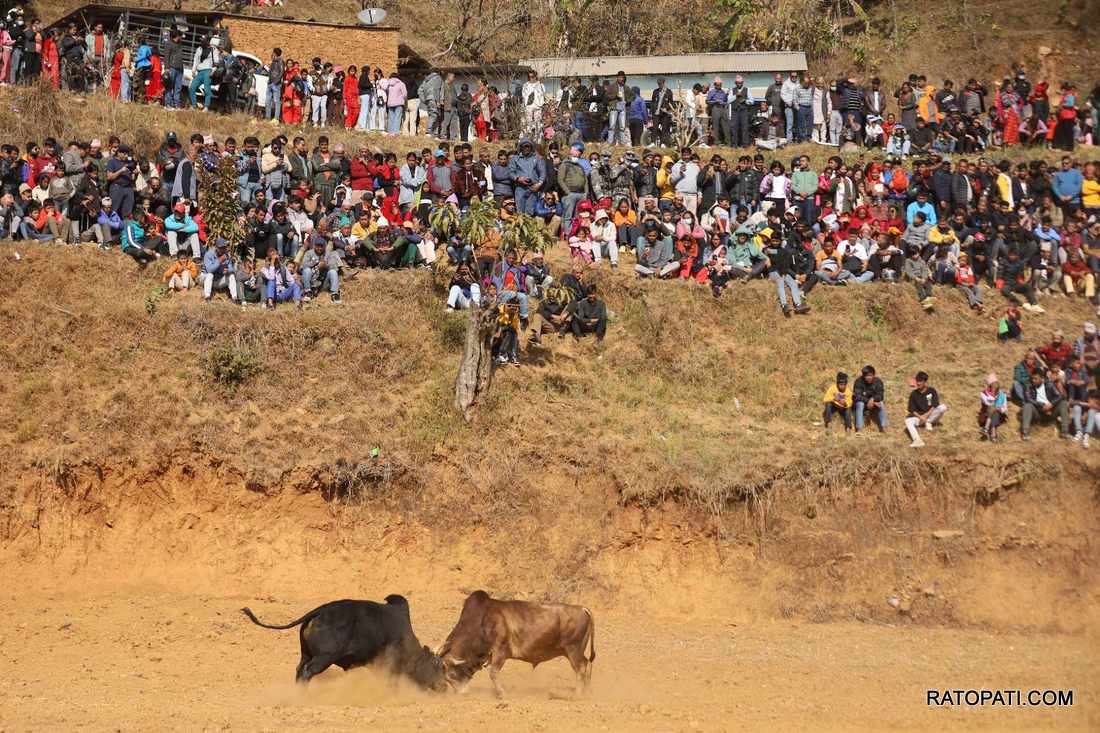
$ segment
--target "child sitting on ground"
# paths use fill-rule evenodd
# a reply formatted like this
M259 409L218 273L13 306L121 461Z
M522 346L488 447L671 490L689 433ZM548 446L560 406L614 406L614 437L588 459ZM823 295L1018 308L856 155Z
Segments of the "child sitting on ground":
M1005 311L998 323L998 340L1005 341L1011 340L1020 341L1022 336L1022 327L1021 323L1022 317L1020 310L1014 306L1009 306Z
M986 379L986 387L980 394L981 405L978 416L978 420L983 440L987 439L992 442L998 442L997 431L1000 425L1004 423L1007 418L1007 395L1004 390L1000 389L997 375L990 373Z
M177 252L176 261L168 267L163 276L163 280L170 291L188 292L191 287L197 284L198 270L197 266L190 256L190 251L186 249L181 249Z
M519 366L517 351L518 341L518 332L521 327L519 313L519 303L509 302L498 305L497 332L494 341L494 354L498 365L510 364Z
M921 257L921 248L912 245L909 250L909 256L903 266L903 276L914 283L918 299L923 309L927 312L931 312L934 307L935 298L932 293L932 273L927 262Z

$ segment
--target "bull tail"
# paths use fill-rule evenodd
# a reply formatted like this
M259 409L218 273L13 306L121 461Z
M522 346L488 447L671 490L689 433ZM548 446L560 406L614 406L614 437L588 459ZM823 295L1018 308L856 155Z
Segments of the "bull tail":
M595 626L594 617L590 610L586 608L583 608L589 618L589 625L588 642L590 653L588 660L590 664L595 660L596 655L594 639L595 633Z
M261 622L249 608L245 607L240 610L255 624L265 628L277 630L286 630L297 626L311 619L316 613L318 609L314 609L298 619L284 625L272 625Z

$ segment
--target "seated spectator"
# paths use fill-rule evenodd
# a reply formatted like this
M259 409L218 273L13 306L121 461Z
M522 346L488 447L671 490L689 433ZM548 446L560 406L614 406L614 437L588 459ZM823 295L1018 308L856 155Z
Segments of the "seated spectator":
M967 253L961 252L958 259L958 267L955 274L956 287L963 292L967 298L970 308L981 315L983 308L981 295L976 282L976 278L973 270L970 266Z
M932 289L932 274L928 265L921 256L921 249L912 246L909 251L909 256L903 267L903 277L913 283L916 290L918 299L923 309L927 312L931 312L934 308L935 300Z
M1005 311L998 323L998 340L1005 341L1011 340L1020 341L1022 337L1022 316L1018 308L1010 305Z
M638 277L646 277L655 276L659 278L671 277L680 270L679 262L674 260L675 251L671 238L667 236L662 236L663 231L657 228L649 228L639 240L638 245L641 249L635 267L635 271Z
M526 291L535 298L542 298L545 291L554 281L551 275L549 266L545 261L542 251L535 251L530 254L521 265L526 273Z
M1085 434L1083 427L1083 420L1087 418L1089 408L1088 399L1090 376L1084 366L1083 360L1079 355L1074 355L1070 358L1068 366L1064 373L1064 384L1065 394L1068 404L1075 442L1080 442Z
M1096 325L1091 322L1085 322L1083 335L1076 340L1074 346L1074 354L1082 357L1085 367L1092 377L1094 384L1100 385L1100 335L1098 335Z
M271 249L268 253L266 266L262 269L261 273L265 282L266 294L265 308L274 309L277 303L292 300L298 309L302 309L302 288L297 271L296 263L290 261L284 266L283 261L277 250Z
M576 234L570 237L568 241L570 256L572 259L588 263L594 262L595 258L595 244L591 239L589 227L582 225L577 230Z
M195 261L202 257L197 224L188 214L188 203L180 200L173 208L173 213L164 221L165 235L170 256L175 256L181 247L190 249ZM257 251L256 256L261 258L265 253Z
M742 280L749 280L761 276L766 266L766 261L759 246L751 239L748 231L742 228L736 232L733 244L727 248L726 261L730 268L730 277ZM771 229L764 229L761 233L761 239L769 240L772 234Z
M457 236L450 239L447 245L446 250L448 258L452 264L456 265L472 261L474 256L474 247L468 243L463 243Z
M1037 349L1038 354L1047 368L1061 367L1068 363L1073 353L1072 345L1065 340L1063 331L1059 329L1052 332L1051 341Z
M849 280L858 283L868 283L874 278L874 271L871 267L871 258L876 244L871 240L860 236L860 232L854 227L848 230L846 239L841 242L838 251L842 268L850 274Z
M514 300L519 302L519 317L526 324L529 316L528 307L528 296L526 290L526 275L523 267L517 264L515 250L509 250L504 256L504 260L496 264L492 269L491 280L497 291L501 302L506 303Z
M602 343L606 333L607 321L606 307L602 300L598 299L597 286L593 284L588 287L588 291L585 297L574 304L572 316L570 323L574 337L578 339L588 333L595 333L598 342Z
M1008 402L1007 395L1004 390L1000 389L997 376L991 373L987 376L985 388L980 394L980 405L978 420L982 439L992 442L998 442L998 429L1007 419Z
M472 307L480 307L480 287L469 263L464 261L459 264L452 276L448 290L447 311L462 310Z
M184 293L189 292L191 287L195 286L198 281L198 268L186 250L179 250L176 256L176 261L171 264L163 274L163 280L169 290Z
M26 209L26 213L19 227L20 236L25 240L46 241L52 241L58 238L58 229L52 224L53 218L45 207L35 202L31 202Z
M341 304L339 271L342 263L339 254L334 250L326 251L327 242L324 237L315 232L312 236L312 247L303 253L301 264L301 281L303 291L309 294L309 298L316 298L325 286L329 287L331 300L335 304Z
M215 246L208 249L204 257L202 279L204 300L210 303L214 290L228 290L230 297L234 302L238 302L237 284L233 259L227 254L227 242L220 237L215 241Z
M145 229L133 218L140 211L136 210L127 214L123 219L121 233L121 251L130 256L143 268L151 262L159 258L156 240L146 236Z
M540 300L539 307L533 319L528 343L541 344L541 336L548 328L557 332L559 338L563 338L570 327L570 320L572 316L572 306L574 302L574 292L563 285L551 285L546 290L545 297Z
M795 252L797 245L784 244L778 236L773 234L763 252L768 273L768 278L776 285L778 298L784 316L790 316L791 308L787 300L786 290L789 288L794 307L794 312L804 314L809 312L810 306L802 301L802 295L796 275L795 264Z
M852 276L850 272L842 268L840 255L836 250L836 244L831 238L827 238L822 242L821 249L815 254L815 267L814 274L819 281L826 285L844 286Z
M908 404L908 412L905 422L906 429L912 441L909 446L916 449L925 446L918 429L923 426L927 430L932 430L934 425L947 410L947 406L940 403L938 392L928 384L928 375L922 371L916 374L913 382L914 388L910 394Z
M605 253L610 260L612 270L617 269L618 263L618 231L605 210L600 209L596 211L590 233L591 241L590 250L594 265L599 265ZM572 248L572 239L569 244Z
M1090 446L1090 435L1096 434L1100 434L1100 390L1094 389L1088 392L1088 409L1086 422L1081 441L1081 446L1086 449Z
M822 400L824 404L823 416L824 428L828 430L834 414L839 414L843 421L845 433L849 433L852 428L851 415L850 411L853 403L853 393L848 384L848 377L846 373L840 371L836 376L835 383L829 386L824 393Z
M1013 375L1012 398L1018 403L1023 404L1026 389L1032 375L1043 371L1044 367L1037 352L1033 349L1027 352L1023 360L1014 367Z
M884 401L884 385L881 379L877 377L875 367L868 365L861 370L861 377L856 382L853 392L855 427L857 433L863 430L865 413L873 412L876 417L876 423L880 433L885 431L887 424L887 419Z
M1096 277L1085 258L1080 248L1075 248L1067 252L1066 259L1061 268L1063 280L1063 286L1067 295L1073 297L1079 293L1083 294L1086 299L1094 302L1096 297Z
M511 364L515 366L519 365L517 350L518 350L518 333L521 327L518 303L501 302L498 306L497 328L493 341L493 354L498 365Z
M1070 429L1068 401L1040 369L1031 374L1023 392L1021 415L1021 438L1025 441L1030 440L1030 432L1032 424L1037 418L1041 420L1057 418L1060 429L1060 437L1068 438Z
M261 277L256 271L252 260L248 258L242 258L239 265L240 271L238 277L238 283L240 288L242 305L247 304L257 304L265 301L266 291L266 286ZM179 255L183 261L191 262L187 255L186 251L181 251Z

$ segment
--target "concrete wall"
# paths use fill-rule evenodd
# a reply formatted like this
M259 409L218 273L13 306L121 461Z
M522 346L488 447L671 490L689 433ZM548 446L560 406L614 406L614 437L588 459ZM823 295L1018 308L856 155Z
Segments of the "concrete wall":
M253 54L266 64L270 59L272 50L276 47L282 48L284 60L294 59L304 66L315 56L345 67L354 65L361 69L366 65L382 68L386 75L397 70L399 35L398 29L374 28L352 26L342 27L310 25L299 23L255 20L232 17L223 17L220 24L229 30L231 40L235 49Z

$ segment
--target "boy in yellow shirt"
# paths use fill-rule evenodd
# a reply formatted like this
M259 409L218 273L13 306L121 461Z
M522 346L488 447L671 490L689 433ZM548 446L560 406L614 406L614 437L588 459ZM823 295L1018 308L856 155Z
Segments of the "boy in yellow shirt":
M822 399L824 406L823 418L825 427L827 430L834 415L839 414L843 421L846 433L850 432L852 426L851 421L851 409L853 405L853 397L852 390L848 383L847 373L839 372L836 377L835 383L827 388Z

